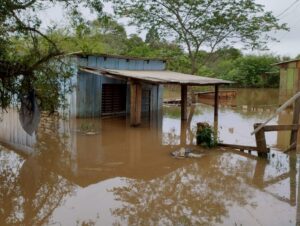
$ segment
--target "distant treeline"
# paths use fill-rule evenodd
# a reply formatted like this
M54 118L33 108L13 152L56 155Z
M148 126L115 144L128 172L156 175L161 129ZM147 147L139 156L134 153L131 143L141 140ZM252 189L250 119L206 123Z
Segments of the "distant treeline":
M52 38L56 39L63 50L68 52L81 51L89 53L102 53L131 56L140 57L159 57L167 60L168 69L186 73L190 73L191 69L191 63L185 50L181 48L179 44L161 39L155 29L150 29L146 35L145 41L136 34L131 35L128 37L124 27L109 16L88 23L77 25L74 27L62 28L51 34ZM227 46L212 53L201 51L198 58L198 67L195 74L203 76L215 77L235 81L235 86L242 87L278 87L279 83L279 69L271 65L282 60L287 60L287 57L283 58L271 55L245 55L239 50L235 48Z
M39 106L43 109L52 112L65 105L66 101L65 93L71 91L71 87L68 82L70 77L74 74L74 69L65 58L73 52L100 53L131 56L163 58L168 61L168 69L181 72L198 75L216 77L235 81L235 86L246 87L278 87L278 69L270 65L283 59L279 57L270 55L258 56L251 56L245 55L239 50L233 47L237 43L244 48L256 50L263 50L268 42L277 40L272 35L279 31L289 31L288 25L282 22L271 12L267 11L263 4L257 4L255 0L246 0L215 1L207 0L195 1L173 1L165 0L155 1L141 0L137 1L117 0L58 0L54 1L32 0L1 0L0 9L0 108L4 109L8 107L13 100L20 104L22 98L32 93L39 101ZM62 10L63 19L45 24L43 22L48 9L56 9ZM139 34L127 35L125 28L117 19L127 18L126 26L132 25L139 31L145 32L146 36ZM110 2L113 9L113 14L104 13L104 2ZM92 20L88 19L82 9L89 10L96 19ZM63 90L61 84L66 84Z

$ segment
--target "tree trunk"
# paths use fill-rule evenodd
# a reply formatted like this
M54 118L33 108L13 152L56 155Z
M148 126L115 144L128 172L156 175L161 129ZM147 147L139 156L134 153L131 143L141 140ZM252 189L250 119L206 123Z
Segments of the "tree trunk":
M196 57L192 55L190 56L191 64L191 73L192 75L196 74L198 68L197 67Z

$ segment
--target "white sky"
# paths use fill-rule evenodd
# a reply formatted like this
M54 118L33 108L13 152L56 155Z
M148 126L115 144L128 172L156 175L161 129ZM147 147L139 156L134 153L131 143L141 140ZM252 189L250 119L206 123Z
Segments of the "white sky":
M279 32L276 34L273 36L281 42L275 44L274 42L269 44L269 48L272 53L283 55L286 55L294 57L300 53L299 36L300 38L300 19L298 15L300 14L300 1L298 0L256 0L256 2L265 5L267 10L273 11L275 16L279 15L292 4L295 3L292 7L279 17L281 22L287 23L290 30L289 32Z
M279 15L280 21L288 24L290 31L278 32L272 36L280 41L279 43L275 42L270 42L268 46L270 50L262 52L246 52L249 53L253 53L257 54L266 53L271 53L283 56L289 56L294 57L300 53L299 37L300 35L300 17L297 16L300 15L300 0L256 0L256 2L265 5L265 9L269 11L273 11L274 15L277 16ZM59 7L55 7L42 14L42 19L43 23L47 25L51 23L51 21L63 23L64 19L62 15L61 9ZM89 19L93 19L94 17L88 9L82 9L83 15ZM110 3L105 3L104 11L112 14L112 9ZM129 34L137 32L134 27L126 27L127 33ZM292 3L294 5L284 13L282 14ZM121 23L125 25L127 20L120 20ZM144 34L141 35L143 38Z

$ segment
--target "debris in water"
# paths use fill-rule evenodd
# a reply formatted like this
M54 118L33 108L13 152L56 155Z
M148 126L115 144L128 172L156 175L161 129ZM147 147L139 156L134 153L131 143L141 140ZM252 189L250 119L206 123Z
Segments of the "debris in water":
M96 135L98 133L94 132L90 131L91 132L87 132L84 134L89 135Z
M113 167L115 166L119 166L124 164L124 162L110 162L103 165Z
M171 155L176 158L200 158L204 156L204 154L202 153L198 153L194 152L190 149L185 148L181 147L180 149L173 152L171 152Z

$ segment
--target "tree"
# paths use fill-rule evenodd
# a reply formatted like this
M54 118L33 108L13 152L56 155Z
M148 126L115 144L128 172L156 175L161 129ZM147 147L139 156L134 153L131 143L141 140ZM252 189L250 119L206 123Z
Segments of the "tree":
M125 37L127 36L126 33L125 28L110 16L109 15L105 15L101 17L99 17L95 20L91 22L92 31L95 31L92 33L98 34L103 34L101 35L110 34L117 36Z
M56 4L61 4L71 18L81 18L78 8L82 5L101 12L102 5L100 1L96 0L90 0L86 1L82 0L50 0L46 1L38 0L2 0L0 6L0 104L0 108L4 109L10 105L15 99L20 100L22 96L27 94L33 90L35 91L35 96L40 100L40 104L46 110L55 110L63 99L60 91L62 84L71 74L65 62L62 58L65 53L57 46L57 42L51 35L56 27L54 26L43 29L41 26L41 21L37 14L46 9L52 7Z
M148 31L145 38L145 42L149 44L154 47L156 47L154 46L160 42L160 38L158 32L155 27L151 27Z
M253 55L244 56L239 58L232 62L230 67L224 69L224 65L219 65L223 67L223 74L221 74L221 78L228 79L234 81L236 81L239 86L246 87L278 87L279 83L279 73L278 68L271 65L278 62L278 57L266 55L258 56Z
M269 32L273 30L287 30L286 24L280 24L271 12L266 12L261 4L256 4L254 0L180 0L158 0L154 1L142 0L134 0L130 1L124 0L113 0L115 13L120 16L126 16L131 19L130 24L136 25L141 29L147 29L154 28L158 31L160 36L175 40L182 44L187 51L191 64L191 74L195 73L198 67L197 62L198 53L202 49L208 49L212 52L223 45L235 43L241 41L245 46L253 48L261 48L265 47L266 41L270 39Z

